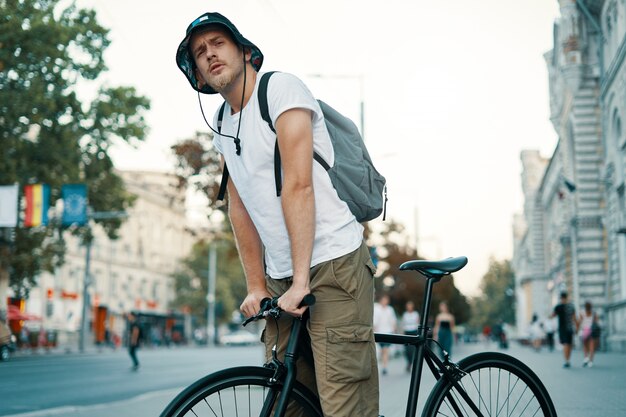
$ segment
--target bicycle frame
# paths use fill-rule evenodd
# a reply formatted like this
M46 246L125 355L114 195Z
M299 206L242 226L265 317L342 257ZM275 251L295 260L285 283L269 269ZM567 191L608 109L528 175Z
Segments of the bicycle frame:
M418 398L423 367L425 361L436 380L444 377L453 384L462 398L479 417L483 417L482 413L458 382L460 369L448 360L446 351L443 362L427 343L431 339L427 337L429 331L428 322L433 286L442 276L428 276L426 283L425 296L422 308L421 321L417 335L384 334L380 333L375 333L375 341L384 343L408 345L415 345L416 351L412 360L412 370L406 410L406 417L414 417L417 412ZM261 416L269 416L273 409L276 416L283 416L287 407L289 396L296 378L296 363L299 353L300 334L308 317L308 310L304 317L294 319L292 325L283 363L276 358L276 346L273 347L273 360L266 365L272 366L275 371L271 381L279 385L282 381L282 389L274 410L275 399L274 395L268 395ZM448 398L458 415L462 414L455 398Z
M460 395L478 416L482 417L483 415L479 409L469 397L465 391L458 383L457 374L460 370L448 362L447 351L443 362L430 347L427 342L432 339L428 339L428 333L430 329L427 324L429 316L429 307L431 302L432 286L441 279L439 278L428 278L425 291L425 297L422 309L421 320L417 335L407 335L375 333L375 338L376 342L383 343L411 345L415 346L416 350L412 360L412 368L408 400L407 398L406 417L414 417L417 412L417 408L421 377L423 370L423 363L426 362L435 379L446 378L456 387ZM449 398L458 415L462 414L454 398Z

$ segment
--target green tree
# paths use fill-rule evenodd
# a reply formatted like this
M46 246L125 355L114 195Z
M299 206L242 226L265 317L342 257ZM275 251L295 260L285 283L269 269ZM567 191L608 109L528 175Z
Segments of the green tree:
M230 321L232 311L237 310L247 293L243 270L239 261L238 253L233 239L232 231L228 230L228 222L223 222L227 230L218 237L214 237L211 241L201 241L195 244L190 254L183 262L183 268L173 275L176 295L171 307L179 309L188 309L191 315L197 318L199 323L206 324L207 310L208 275L209 263L209 253L211 242L217 245L216 268L216 282L217 320L222 323Z
M147 129L143 114L149 109L149 100L137 94L133 87L101 87L90 101L79 98L79 87L89 86L106 68L103 55L109 44L108 31L97 22L95 11L78 8L74 3L64 8L58 0L0 0L0 184L45 183L51 185L51 206L59 199L61 185L68 183L87 183L89 204L94 211L111 211L124 210L132 204L133 197L125 191L122 180L115 173L108 151L114 139L134 144L144 139ZM52 221L50 227L30 228L16 228L12 236L5 236L4 245L0 247L0 281L10 276L10 284L17 293L25 296L41 270L51 271L63 262L64 245L56 223ZM97 220L111 238L116 238L121 219ZM73 230L87 238L91 235L87 227Z
M391 220L384 224L384 228L380 232L379 238L383 243L377 246L377 252L380 258L378 275L382 277L375 282L377 294L385 292L389 294L392 305L398 315L403 314L407 300L413 301L419 312L422 308L426 283L426 279L413 272L403 272L398 269L402 263L419 258L415 250L408 246L404 226ZM432 321L438 311L438 305L440 301L447 301L451 311L455 316L457 324L465 323L470 317L470 307L466 297L454 286L454 276L445 277L434 285L431 306L429 313ZM393 283L392 287L386 287L385 282Z
M480 285L481 295L471 300L472 310L471 326L478 331L486 325L494 326L492 325L501 319L506 323L511 324L515 324L515 299L514 295L515 281L514 274L509 260L498 261L492 257L489 262L489 267L487 272L483 277Z
M174 275L176 297L172 304L174 308L189 308L192 315L198 318L200 323L206 322L207 296L207 271L209 246L212 242L217 245L216 303L218 322L224 322L230 320L231 311L238 309L247 293L245 278L236 247L231 226L225 215L227 204L216 200L221 178L220 155L212 146L212 133L197 132L193 137L182 140L171 148L177 160L176 170L179 180L179 186L183 188L194 187L208 199L208 215L212 224L220 226L219 236L212 236L209 240L198 243L184 262L185 269Z

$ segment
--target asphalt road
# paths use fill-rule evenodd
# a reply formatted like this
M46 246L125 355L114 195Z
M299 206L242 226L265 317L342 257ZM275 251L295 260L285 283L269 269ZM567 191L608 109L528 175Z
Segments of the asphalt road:
M195 348L140 350L139 357L141 364L140 370L136 372L130 370L131 362L126 351L122 350L88 354L44 354L14 357L8 362L0 363L0 416L66 406L81 406L107 403L132 398L143 394L170 389L181 389L202 376L230 365L262 364L262 346L255 347L217 348L213 349Z
M236 348L193 348L146 350L140 351L141 369L135 373L129 371L130 361L125 351L82 354L39 355L13 358L9 363L0 363L0 416L31 417L110 417L117 416L153 417L158 415L167 403L185 386L202 376L217 370L232 366L263 363L261 346ZM537 373L551 394L559 416L572 417L601 417L626 416L626 354L598 353L594 368L581 368L582 355L579 349L573 352L572 369L563 369L561 352L537 352L513 344L507 352L523 361ZM385 417L403 417L409 382L402 357L391 360L388 376L381 376L380 398L381 412ZM481 344L454 346L455 359L483 350L497 350L494 345L487 347ZM418 416L433 384L432 375L424 375Z

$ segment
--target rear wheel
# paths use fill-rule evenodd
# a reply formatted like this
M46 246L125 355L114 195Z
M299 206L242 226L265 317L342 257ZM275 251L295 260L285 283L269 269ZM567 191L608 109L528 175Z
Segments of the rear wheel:
M183 391L168 405L160 417L224 416L235 417L242 416L267 417L271 416L272 405L276 402L282 387L281 383L275 384L270 383L270 379L273 375L273 371L267 368L253 367L240 367L223 370L210 375L199 380ZM307 417L323 417L319 401L308 389L298 382L293 387L288 408L288 415ZM262 414L263 407L271 411Z
M424 409L423 417L448 416L454 416L517 417L527 416L540 417L556 417L556 412L548 391L534 372L520 361L508 355L495 352L485 352L467 357L459 362L459 368L466 374L457 382L469 397L470 401L478 408L480 414L471 408L470 404L450 381L442 379L436 384L428 399Z

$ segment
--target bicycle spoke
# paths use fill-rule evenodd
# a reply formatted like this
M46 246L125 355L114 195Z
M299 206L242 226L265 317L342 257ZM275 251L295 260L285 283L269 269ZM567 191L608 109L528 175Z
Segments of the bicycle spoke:
M216 412L215 412L211 406L208 402L206 398L203 399L206 404L209 408L215 417L218 417ZM193 410L192 411L193 413ZM195 412L194 413L195 415Z
M236 391L236 387L233 387L232 390L233 390L233 394L235 406L235 417L237 417L239 416L238 409L237 398Z
M478 368L468 373L455 384L450 383L433 415L440 417L475 417L478 412L485 417L541 417L546 415L542 409L541 401L537 398L532 387L513 370L509 370L498 366L487 366Z

